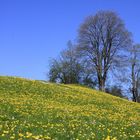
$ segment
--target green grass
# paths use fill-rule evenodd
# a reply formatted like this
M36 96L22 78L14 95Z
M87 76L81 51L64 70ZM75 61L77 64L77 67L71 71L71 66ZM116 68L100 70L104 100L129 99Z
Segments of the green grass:
M1 75L0 80L0 140L7 140L11 139L18 140L27 140L25 139L34 140L52 140L50 139L57 140L110 140L140 140L140 104L135 103L94 90L84 87L73 85L54 84L50 83L45 83L37 81L33 81L20 78L8 77L2 77Z

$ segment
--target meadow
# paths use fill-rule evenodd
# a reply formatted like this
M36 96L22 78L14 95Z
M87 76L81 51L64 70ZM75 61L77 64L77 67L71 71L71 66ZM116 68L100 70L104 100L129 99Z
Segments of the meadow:
M20 78L0 76L0 140L66 140L130 140L140 140L140 104L125 100L118 97L115 97L108 94L77 85L67 85L61 84L45 83L33 80L29 80Z

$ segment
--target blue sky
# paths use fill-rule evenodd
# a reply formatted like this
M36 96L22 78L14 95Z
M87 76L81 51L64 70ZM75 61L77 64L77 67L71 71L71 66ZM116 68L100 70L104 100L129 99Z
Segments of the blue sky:
M140 7L139 9L140 1L138 0L0 0L0 75L18 76L26 78L35 79L46 79L46 73L48 70L48 62L50 58L57 57L60 51L65 48L68 40L76 40L78 28L83 21L86 16L94 14L100 10L112 10L118 13L125 23L129 31L133 33L133 38L135 43L140 43Z

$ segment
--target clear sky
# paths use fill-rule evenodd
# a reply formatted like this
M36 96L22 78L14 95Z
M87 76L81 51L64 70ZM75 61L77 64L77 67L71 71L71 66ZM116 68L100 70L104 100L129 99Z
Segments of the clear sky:
M35 79L46 79L46 73L48 70L48 63L49 59L58 56L59 52L65 48L68 40L74 41L76 39L79 26L83 21L86 16L93 14L100 10L112 10L118 13L125 23L129 31L133 33L134 42L140 43L140 0L0 0L0 75L18 76L26 78Z

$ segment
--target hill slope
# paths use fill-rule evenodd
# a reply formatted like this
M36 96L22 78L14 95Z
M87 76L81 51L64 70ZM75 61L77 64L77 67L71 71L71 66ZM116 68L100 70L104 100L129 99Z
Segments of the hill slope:
M131 102L103 93L91 89L73 85L65 85L59 84L43 83L36 81L27 80L19 78L7 77L0 77L0 139L4 140L15 139L15 140L30 139L32 140L37 139L43 140L43 139L66 140L93 140L91 139L100 140L127 140L131 139L138 140L140 139L140 105L135 103Z

